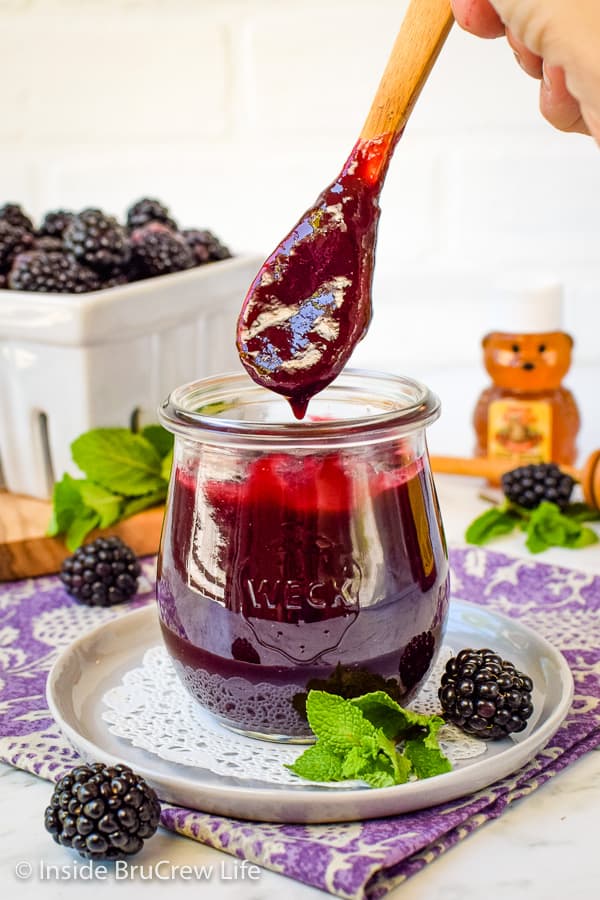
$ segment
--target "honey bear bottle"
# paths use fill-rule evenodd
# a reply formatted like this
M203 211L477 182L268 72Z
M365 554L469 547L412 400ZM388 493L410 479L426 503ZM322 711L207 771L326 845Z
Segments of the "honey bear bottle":
M474 424L476 435L476 455L505 460L514 466L540 462L552 462L572 465L576 459L576 440L580 424L579 412L573 395L561 382L570 368L573 340L562 328L562 291L559 284L543 284L519 289L505 288L495 304L491 322L493 330L483 338L484 364L493 382L479 397L474 414Z

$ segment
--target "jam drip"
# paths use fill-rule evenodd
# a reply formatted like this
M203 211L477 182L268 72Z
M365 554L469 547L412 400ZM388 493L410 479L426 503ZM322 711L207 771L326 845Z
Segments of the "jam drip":
M310 398L325 387L340 373L356 345L365 334L371 319L371 290L377 229L380 211L378 199L392 149L392 135L387 135L375 140L358 142L337 179L325 190L263 265L246 296L238 322L237 342L240 359L252 378L260 384L286 397L297 419L304 418Z

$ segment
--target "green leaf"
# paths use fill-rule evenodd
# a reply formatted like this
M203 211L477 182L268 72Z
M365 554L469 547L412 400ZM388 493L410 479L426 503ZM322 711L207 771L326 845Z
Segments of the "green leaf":
M146 439L123 428L99 428L87 432L76 439L71 445L72 455L75 462L88 478L112 491L128 496L139 496L156 490L165 483L161 473L161 460L155 448Z
M495 507L486 511L474 520L468 527L466 531L465 538L468 543L478 545L483 545L495 537L511 533L517 524L518 520L517 516L510 511L510 509L502 507Z
M133 499L126 500L123 506L121 514L121 520L128 518L146 509L163 504L166 498L167 492L166 485L153 492Z
M568 547L574 549L581 549L599 542L599 538L596 532L592 529L582 525L579 535L569 538Z
M70 551L74 551L83 543L86 536L98 526L100 518L97 512L90 509L84 508L72 521L67 529L65 542L67 547Z
M99 517L99 527L104 528L108 527L119 520L123 503L123 496L115 494L103 487L87 480L79 480L76 482L84 505L97 513Z
M360 746L364 737L374 737L375 729L363 716L360 710L350 702L338 696L321 691L310 691L307 699L306 708L309 725L314 733L328 748L337 753L346 753L356 746Z
M55 536L66 532L77 513L83 509L83 502L75 479L65 473L62 479L54 484L52 501L53 505L51 519L47 531L48 536Z
M421 778L451 770L451 766L439 747L437 733L444 722L440 717L423 715L404 709L383 690L350 699L318 690L310 690L306 702L309 724L319 740L289 768L296 773L315 781L359 779L377 788L407 782L413 773ZM399 752L396 745L398 736L404 741L410 752Z
M174 436L168 431L160 425L156 424L151 424L144 427L140 432L141 436L149 442L155 449L162 460L173 449L174 441Z
M568 518L577 522L600 521L600 510L596 510L584 503L571 503L566 508L563 513Z
M579 549L596 543L598 538L595 532L590 528L584 526L578 521L562 513L556 504L544 501L532 512L528 526L526 545L532 553L538 553L552 546L557 546L575 549Z
M414 728L422 728L429 731L431 719L443 722L439 717L433 717L416 713L402 707L385 692L377 691L355 698L351 702L359 708L367 720L376 728L381 729L387 738L400 740L406 732Z
M405 778L398 780L389 768L382 766L376 768L371 771L364 774L361 780L366 781L372 788L382 788L392 786L401 783L405 783L408 779L410 768L410 764L407 760L408 770Z
M320 741L309 747L293 764L286 766L289 770L302 777L314 781L338 781L343 780L342 771L342 757L334 752Z

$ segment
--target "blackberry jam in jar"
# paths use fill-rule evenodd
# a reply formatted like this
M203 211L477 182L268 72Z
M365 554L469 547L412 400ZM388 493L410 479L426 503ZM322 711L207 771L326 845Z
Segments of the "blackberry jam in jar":
M157 598L162 635L183 684L223 725L248 735L276 740L303 741L311 735L303 712L307 693L313 687L352 696L383 688L404 705L415 695L431 669L441 645L448 609L448 561L441 520L427 452L425 428L439 416L439 401L425 386L406 378L348 369L312 400L306 420L295 420L286 399L258 386L242 374L211 377L175 390L159 412L162 424L175 434L174 460L158 564Z

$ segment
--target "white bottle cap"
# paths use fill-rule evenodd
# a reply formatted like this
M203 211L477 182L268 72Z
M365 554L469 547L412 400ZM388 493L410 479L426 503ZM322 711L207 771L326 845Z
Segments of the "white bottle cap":
M516 273L498 281L493 292L488 331L493 331L518 334L554 332L563 330L563 288L559 281L529 273Z

